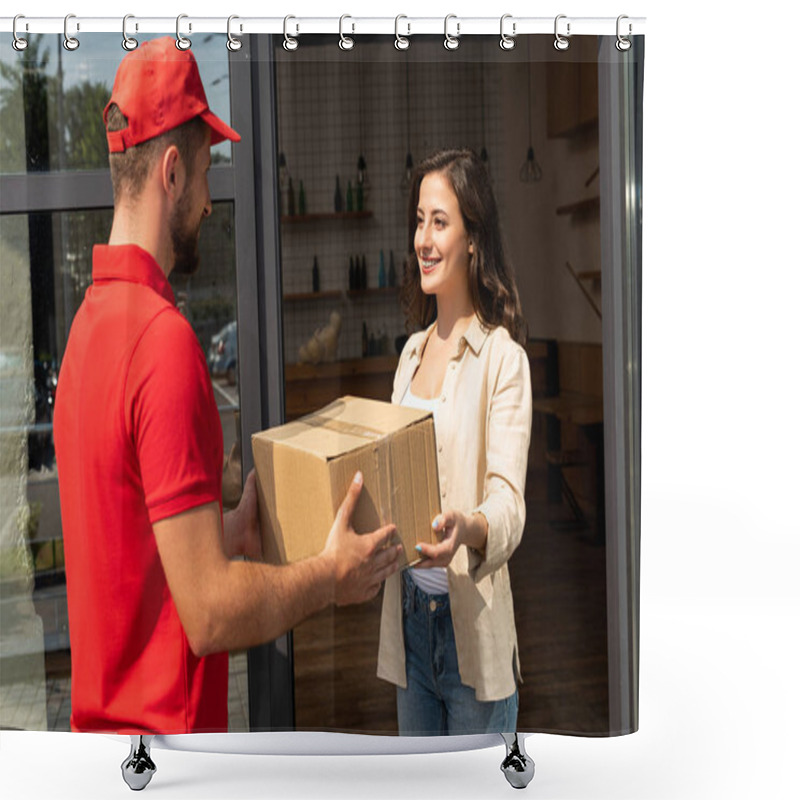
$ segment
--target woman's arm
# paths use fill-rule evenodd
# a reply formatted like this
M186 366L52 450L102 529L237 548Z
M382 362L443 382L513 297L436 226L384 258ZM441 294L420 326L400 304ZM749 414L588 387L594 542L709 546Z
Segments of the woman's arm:
M525 505L524 494L531 431L532 399L529 363L525 349L508 340L503 347L495 370L496 380L487 411L486 466L483 501L474 511L486 519L488 528L484 553L470 548L470 572L476 582L507 562L520 542L525 520Z
M431 526L439 538L438 544L419 543L415 549L426 558L417 568L448 566L460 545L469 548L470 571L476 581L497 569L508 560L520 541L525 519L524 491L530 438L532 408L529 363L525 351L517 345L507 340L501 344L499 353L489 356L494 360L489 369L488 381L491 387L484 422L486 433L486 469L482 502L471 514L449 509L435 517Z

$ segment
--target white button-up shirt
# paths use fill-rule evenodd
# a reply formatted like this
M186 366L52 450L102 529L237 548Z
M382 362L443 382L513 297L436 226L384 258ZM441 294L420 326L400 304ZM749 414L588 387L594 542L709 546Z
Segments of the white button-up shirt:
M507 562L520 542L525 520L524 492L531 430L532 408L530 370L527 355L502 326L488 330L474 316L446 370L435 425L442 509L484 514L489 526L484 554L460 546L446 571L461 682L475 689L479 701L494 701L512 695L520 678L517 639ZM399 572L385 581L378 663L378 677L406 688L405 652L402 619L402 580ZM432 326L411 336L401 354L394 380L392 402L399 404L420 362Z

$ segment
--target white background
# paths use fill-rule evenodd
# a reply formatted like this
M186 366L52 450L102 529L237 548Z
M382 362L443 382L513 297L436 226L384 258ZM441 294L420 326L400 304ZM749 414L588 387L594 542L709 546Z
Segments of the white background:
M798 477L798 313L800 288L797 228L800 190L795 95L798 71L791 45L798 32L798 11L763 3L744 13L738 4L659 3L570 2L566 4L509 2L501 8L477 0L378 2L348 0L345 6L299 0L268 6L248 0L224 8L208 1L133 0L124 8L91 1L40 0L27 6L19 0L12 10L33 16L135 14L142 16L192 15L409 16L531 16L647 16L644 94L644 256L640 732L611 741L536 735L527 741L538 771L526 794L540 798L797 798L798 776L791 766L798 752L800 600L797 575L800 552L796 496ZM418 756L287 757L202 755L155 751L159 771L146 793L155 798L491 798L512 796L498 769L503 748L475 752ZM117 769L127 749L114 739L67 734L24 734L0 733L0 785L4 797L130 797Z

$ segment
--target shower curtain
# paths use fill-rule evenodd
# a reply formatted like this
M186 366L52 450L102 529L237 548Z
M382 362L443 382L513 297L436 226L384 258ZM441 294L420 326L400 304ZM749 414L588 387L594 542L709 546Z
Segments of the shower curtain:
M506 251L528 328L523 344L531 380L532 416L524 495L526 514L523 535L508 563L519 657L519 731L604 736L630 733L638 728L638 651L641 309L641 118L644 56L643 36L621 50L615 34L567 36L567 49L546 34L487 35L460 35L453 20L445 35L410 35L408 48L394 47L392 36L345 32L355 44L342 48L342 37L310 34L241 34L241 47L226 48L225 33L192 33L191 42L211 105L244 136L241 144L214 146L209 182L215 211L202 228L200 273L172 281L176 299L206 353L224 436L223 502L234 506L251 461L251 434L303 416L348 393L388 401L402 346L413 330L403 312L401 286L409 254L407 199L415 165L441 149L470 148L489 173ZM80 49L64 49L61 35L28 33L28 48L17 51L6 33L0 42L0 248L3 254L0 329L2 353L2 698L0 726L22 729L69 729L69 629L58 501L58 465L52 449L52 406L69 326L91 278L91 246L107 239L113 207L101 115L122 52L119 34L79 34ZM229 731L336 731L392 735L398 733L395 686L377 677L381 596L355 608L328 608L274 643L230 656ZM322 357L308 345L333 327L335 350Z

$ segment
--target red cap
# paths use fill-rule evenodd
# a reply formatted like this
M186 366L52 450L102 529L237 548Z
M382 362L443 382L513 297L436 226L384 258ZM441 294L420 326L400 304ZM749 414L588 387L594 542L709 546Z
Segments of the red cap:
M240 135L210 111L195 58L190 50L183 51L176 48L174 38L163 37L142 44L123 59L117 71L111 98L104 111L104 124L111 104L116 104L127 119L128 127L118 131L106 131L110 153L116 153L165 133L198 116L211 127L211 145L227 139L237 142L241 139Z

